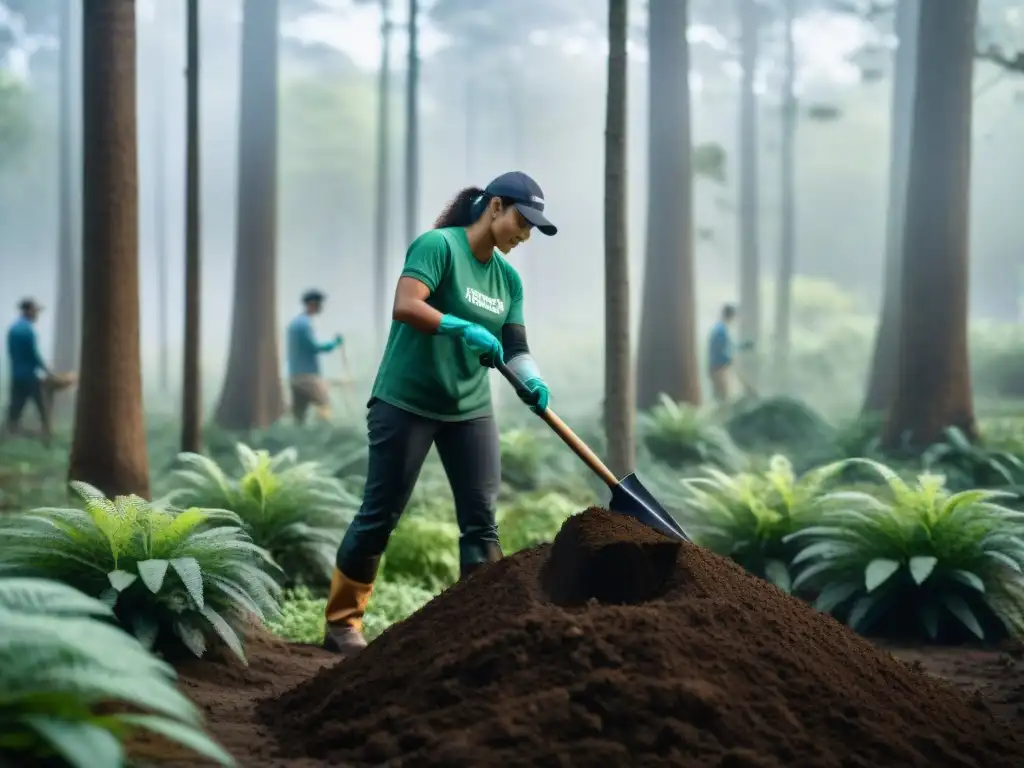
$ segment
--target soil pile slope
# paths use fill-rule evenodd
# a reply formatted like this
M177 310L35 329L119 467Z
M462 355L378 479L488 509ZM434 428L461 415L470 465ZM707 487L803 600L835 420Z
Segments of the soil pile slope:
M567 521L554 544L511 557L447 591L410 619L386 632L364 652L261 706L263 721L278 733L284 757L307 757L345 766L730 766L734 768L966 766L994 768L1024 765L1024 744L978 703L896 661L835 622L707 551L670 541L628 519L593 508Z

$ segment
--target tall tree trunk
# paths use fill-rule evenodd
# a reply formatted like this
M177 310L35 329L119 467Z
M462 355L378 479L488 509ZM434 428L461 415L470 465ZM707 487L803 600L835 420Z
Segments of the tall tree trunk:
M83 286L82 348L88 349L89 363L81 371L78 403L69 466L69 478L90 483L109 495L135 494L149 496L148 460L142 401L139 328L138 190L135 64L136 60L135 3L131 0L85 0L83 7Z
M882 413L888 410L894 397L900 324L900 275L902 263L914 105L915 71L917 66L918 28L921 0L899 0L897 8L896 29L898 44L895 60L890 128L889 203L887 217L884 283L881 317L876 335L873 359L863 411L867 413Z
M187 0L186 154L185 289L184 312L185 319L183 360L181 449L185 452L199 453L202 448L201 328L201 237L199 95L200 78L199 57L199 0Z
M968 324L969 238L973 61L978 0L929 0L921 3L909 178L900 291L902 309L895 396L884 434L884 445L896 448L907 434L912 445L923 446L938 440L947 426L957 427L973 438L976 434L971 388L967 332Z
M784 391L788 391L788 368L791 340L792 283L795 269L795 147L797 124L797 101L794 89L796 70L794 31L795 8L796 0L785 0L785 29L786 27L780 152L781 156L781 217L780 250L776 284L774 346L775 358L775 371Z
M81 87L81 82L75 79L79 71L72 54L74 35L74 0L61 0L60 7L59 182L58 259L58 276L55 339L53 366L57 372L77 371L80 328L79 297L79 264L78 213L81 189L75 187L73 160L77 132L74 128L77 115L74 106L74 90ZM71 391L56 395L53 403L55 416L67 405L73 403Z
M154 111L154 190L153 199L154 229L153 242L158 274L158 285L157 300L159 344L158 349L158 379L160 392L168 393L170 376L168 310L169 272L166 223L167 211L167 178L166 167L167 151L166 128L166 68L167 48L165 40L167 23L171 15L171 5L165 1L156 3L154 24L156 37L154 54L156 61Z
M418 234L419 164L418 152L419 148L419 74L420 68L418 38L418 0L409 0L407 79L406 90L405 176L405 226L406 242L411 243Z
M649 0L649 20L648 220L637 374L638 405L642 410L652 407L662 392L677 401L700 404L700 383L697 350L695 276L693 231L692 156L690 116L689 65L687 34L688 9L686 0Z
M282 415L284 407L280 374L276 300L278 102L278 58L279 8L277 0L244 0L239 145L235 287L231 341L226 378L215 416L216 422L225 429L246 430L268 427Z
M755 88L759 29L758 10L756 0L738 0L741 32L742 86L740 100L739 139L739 235L740 309L739 328L742 341L757 344L760 340L760 269L759 246L759 189L757 125L758 103ZM759 350L755 345L755 354L749 355L742 365L745 381L755 386L758 378L758 362Z
M383 350L389 325L387 276L388 256L388 211L390 195L390 116L391 110L390 97L390 59L391 39L390 0L380 0L382 23L381 29L382 43L378 89L378 101L375 236L375 326L378 351Z
M609 0L609 5L605 153L605 381L604 420L608 446L608 466L620 477L632 471L635 463L635 419L630 341L627 180L628 69L627 64L628 0Z

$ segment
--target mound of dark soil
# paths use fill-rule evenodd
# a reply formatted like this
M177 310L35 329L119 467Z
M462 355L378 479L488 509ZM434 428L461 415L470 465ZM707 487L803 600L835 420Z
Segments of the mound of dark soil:
M965 766L999 768L1024 765L1024 743L979 703L893 659L832 620L708 551L667 541L630 520L594 508L568 521L553 545L527 551L502 561L448 590L408 620L391 628L361 654L260 705L260 719L279 737L280 759L309 759L345 766L732 766L736 768Z

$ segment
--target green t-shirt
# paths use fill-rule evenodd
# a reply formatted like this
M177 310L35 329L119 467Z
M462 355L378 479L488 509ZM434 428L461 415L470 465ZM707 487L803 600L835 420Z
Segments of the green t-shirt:
M409 325L395 321L392 325L372 392L373 397L413 413L438 420L455 421L476 418L491 413L491 399L487 368L480 365L478 353L471 351L460 338L422 333ZM502 327L505 323L524 324L522 282L517 272L497 250L487 264L480 263L471 252L465 230L459 227L429 231L416 239L408 250L402 276L416 278L432 291L426 302L439 311L483 326L500 340Z

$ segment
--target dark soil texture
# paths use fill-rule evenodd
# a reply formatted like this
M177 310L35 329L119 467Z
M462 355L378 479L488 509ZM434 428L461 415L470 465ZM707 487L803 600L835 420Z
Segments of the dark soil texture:
M984 697L1000 717L1015 717L1024 677L1012 654L956 651L917 652L918 668L899 662L828 617L705 550L664 539L628 519L590 509L569 521L553 544L510 557L448 590L410 619L390 629L356 658L321 669L323 657L315 651L251 647L252 671L233 680L212 680L202 662L195 677L183 668L185 691L206 708L214 734L247 766L672 766L871 768L906 766L996 768L1024 765L1024 742L1010 725L995 719ZM952 676L955 683L983 689L972 695L924 673L930 669Z

